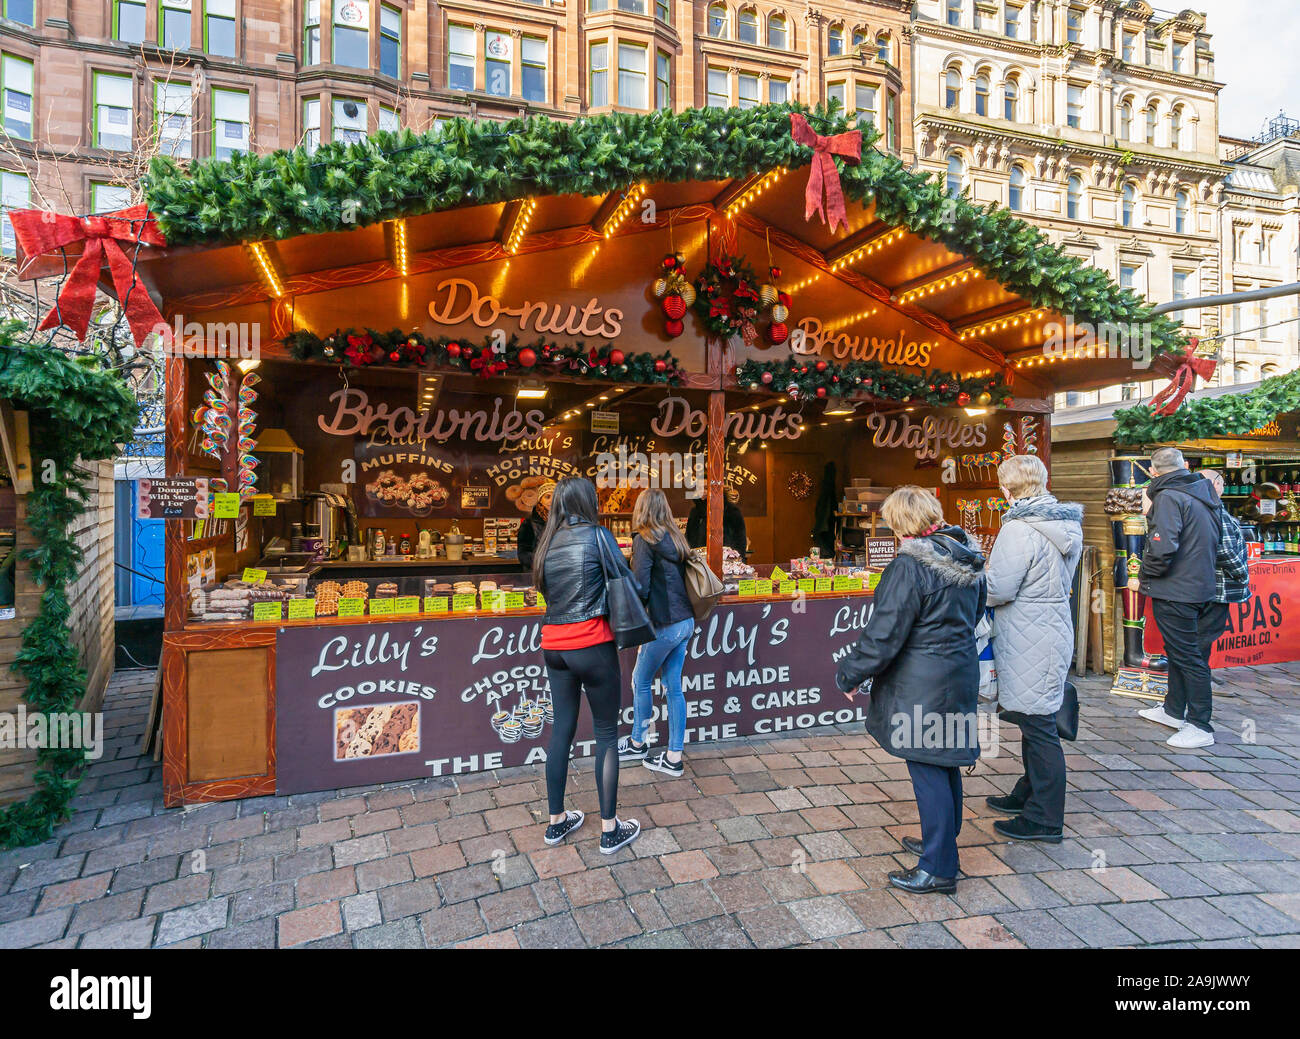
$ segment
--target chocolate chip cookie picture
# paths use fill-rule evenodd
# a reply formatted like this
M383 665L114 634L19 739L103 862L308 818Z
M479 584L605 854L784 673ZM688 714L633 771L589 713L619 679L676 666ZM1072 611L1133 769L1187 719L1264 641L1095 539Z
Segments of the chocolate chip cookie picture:
M334 760L341 761L420 751L420 705L408 702L352 708L339 708L334 711L335 743Z

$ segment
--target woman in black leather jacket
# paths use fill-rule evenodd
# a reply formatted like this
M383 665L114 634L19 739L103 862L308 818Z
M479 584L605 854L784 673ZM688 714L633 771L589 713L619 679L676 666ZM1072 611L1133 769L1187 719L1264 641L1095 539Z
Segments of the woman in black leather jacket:
M548 846L560 843L584 821L582 812L564 809L568 764L583 694L591 709L595 739L594 768L602 822L601 853L612 854L638 837L641 828L636 820L618 820L616 810L619 761L616 745L622 686L619 658L608 616L605 560L627 577L630 571L611 533L599 523L596 487L583 477L561 479L555 488L546 525L538 542L533 563L534 586L545 596L546 608L541 641L554 709L554 721L546 765L550 822L543 839Z

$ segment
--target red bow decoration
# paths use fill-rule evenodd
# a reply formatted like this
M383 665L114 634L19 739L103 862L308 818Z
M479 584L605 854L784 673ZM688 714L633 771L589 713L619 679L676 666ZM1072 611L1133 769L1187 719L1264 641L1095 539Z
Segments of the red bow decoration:
M846 231L848 227L846 206L839 174L832 155L840 155L845 161L857 165L861 160L862 131L855 130L828 137L816 134L802 114L791 112L792 137L798 143L813 148L814 152L805 194L806 208L805 219L810 220L814 212L819 213L832 232L841 223Z
M1213 359L1200 357L1196 355L1199 340L1193 339L1179 359L1180 363L1173 375L1169 384L1153 397L1148 406L1154 415L1161 416L1172 415L1179 407L1187 395L1194 387L1197 375L1208 381L1215 371L1216 363Z
M79 241L87 243L51 309L38 327L38 331L64 325L85 341L100 272L106 259L116 291L138 348L150 334L166 329L163 319L120 243L166 246L166 240L144 204L109 213L77 218L39 210L16 210L9 213L18 244L27 258L47 254Z

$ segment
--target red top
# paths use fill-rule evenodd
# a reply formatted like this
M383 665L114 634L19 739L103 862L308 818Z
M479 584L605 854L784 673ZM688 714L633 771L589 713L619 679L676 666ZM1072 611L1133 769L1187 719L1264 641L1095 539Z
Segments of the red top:
M565 624L543 624L541 631L541 649L570 650L592 647L613 640L614 636L606 616L601 616L581 622Z

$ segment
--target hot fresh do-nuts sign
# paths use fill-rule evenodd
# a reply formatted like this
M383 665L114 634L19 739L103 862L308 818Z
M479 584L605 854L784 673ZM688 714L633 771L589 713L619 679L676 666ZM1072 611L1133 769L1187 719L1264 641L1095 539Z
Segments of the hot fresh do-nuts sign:
M555 711L540 646L541 616L494 617L279 629L277 640L277 791L290 793L476 772L546 761ZM857 597L719 606L695 632L684 667L688 744L863 721L865 698L849 703L835 686L836 660L857 638L869 615L870 600ZM594 746L585 710L572 751L576 757L590 757ZM655 727L661 742L668 738L662 698L657 696ZM636 651L622 654L622 678L628 685ZM631 731L631 694L625 695L621 730Z

